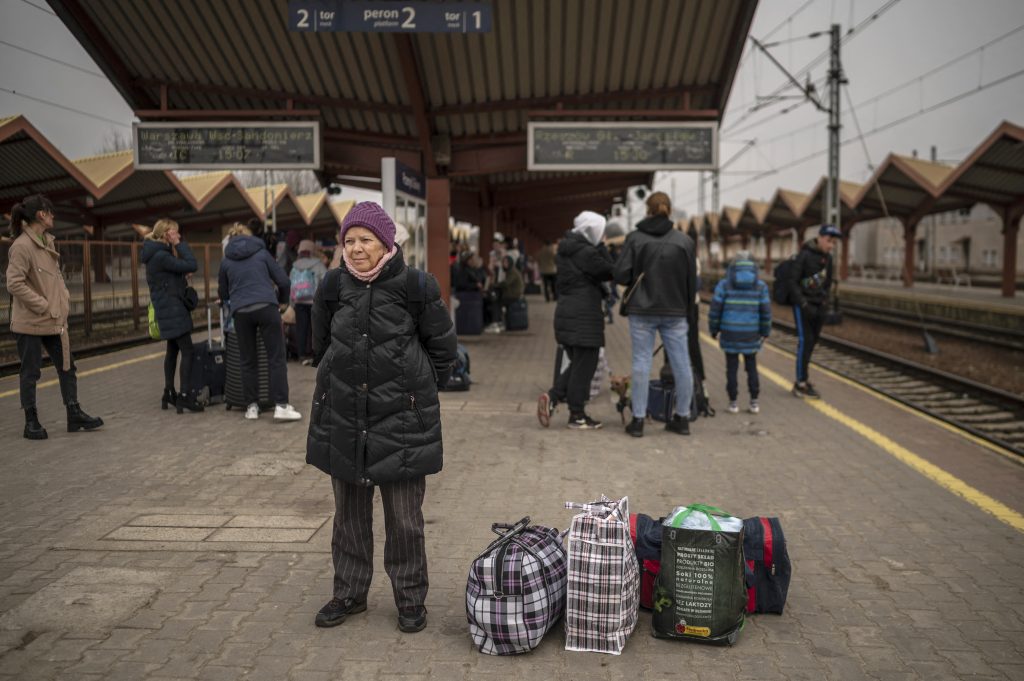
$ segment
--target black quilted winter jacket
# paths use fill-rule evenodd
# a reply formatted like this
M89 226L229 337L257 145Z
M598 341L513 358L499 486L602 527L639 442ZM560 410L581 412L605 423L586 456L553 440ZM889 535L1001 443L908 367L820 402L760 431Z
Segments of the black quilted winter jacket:
M353 484L370 485L420 477L440 471L444 460L437 384L447 381L456 357L456 337L449 313L441 299L439 286L433 275L425 274L422 303L409 304L407 268L400 250L370 285L355 278L343 267L329 271L317 291L312 310L314 352L318 369L307 443L307 462L330 475Z
M604 346L605 315L602 302L603 298L602 282L612 280L613 262L605 246L595 246L580 234L569 232L559 243L556 256L557 268L556 286L558 297L554 320L556 341L562 345L595 348Z

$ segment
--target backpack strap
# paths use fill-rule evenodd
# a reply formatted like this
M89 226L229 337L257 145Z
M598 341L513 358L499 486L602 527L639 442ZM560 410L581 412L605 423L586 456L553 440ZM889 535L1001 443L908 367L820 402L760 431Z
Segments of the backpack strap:
M406 300L407 308L414 321L418 322L425 306L426 272L412 267L407 267L406 282L407 296Z

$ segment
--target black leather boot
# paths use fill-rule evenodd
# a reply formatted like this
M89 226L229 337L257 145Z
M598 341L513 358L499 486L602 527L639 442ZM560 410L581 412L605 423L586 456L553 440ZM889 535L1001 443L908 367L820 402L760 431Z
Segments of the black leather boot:
M36 407L25 408L25 419L24 438L34 440L42 440L48 438L48 433L38 420L38 415Z
M102 419L97 417L91 417L83 411L78 403L70 403L66 405L68 420L68 432L76 432L80 430L90 431L100 428L104 423Z
M188 393L180 393L177 395L176 408L177 413L180 414L186 409L192 412L200 412L204 411L204 407L198 400L195 392L190 392Z
M161 401L161 407L164 411L170 406L174 406L176 405L178 394L171 388L165 388Z

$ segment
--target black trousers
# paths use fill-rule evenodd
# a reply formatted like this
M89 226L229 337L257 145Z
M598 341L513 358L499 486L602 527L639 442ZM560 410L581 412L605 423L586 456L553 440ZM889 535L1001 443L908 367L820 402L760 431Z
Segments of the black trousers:
M20 369L20 397L22 409L36 408L36 386L41 376L42 358L42 350L44 346L56 370L64 405L77 403L77 382L76 367L72 358L69 371L63 371L63 356L62 337L58 335L43 336L22 334L14 334L21 364Z
M379 485L384 509L385 531L384 568L392 584L394 599L398 608L425 604L428 588L428 580L422 508L425 491L425 477ZM339 599L351 598L361 602L366 600L372 579L374 546L372 510L375 487L350 484L332 477L335 505L335 513L331 543L334 570L333 595Z
M598 364L600 348L596 348L573 346L563 346L563 350L570 360L570 365L565 371L561 371L561 367L556 367L556 374L554 385L549 394L554 402L568 402L571 414L578 414L583 413L585 404L589 399L591 383Z
M796 381L799 383L808 381L809 366L813 351L819 339L824 323L824 309L810 307L803 309L798 306L793 306L794 318L798 336L798 345L796 355Z
M275 305L268 305L250 312L237 312L233 315L239 346L244 396L247 404L258 403L259 387L257 340L257 332L262 336L268 359L270 399L277 405L289 404L289 396L287 374L286 349L280 313Z
M180 391L183 395L188 392L189 388L193 362L194 348L191 334L186 334L174 339L168 339L164 363L164 369L165 389L174 391L174 377L178 362L178 354L181 353L179 379Z
M738 380L739 353L726 353L727 392L730 401L736 401L738 397ZM759 397L759 379L757 371L757 353L742 354L747 378L747 385L751 401Z
M546 302L553 300L557 300L557 293L555 284L557 276L557 274L541 274L542 280L544 297Z
M311 312L312 308L311 304L296 303L293 307L295 311L296 321L295 327L297 350L300 359L312 356L310 344L312 332Z

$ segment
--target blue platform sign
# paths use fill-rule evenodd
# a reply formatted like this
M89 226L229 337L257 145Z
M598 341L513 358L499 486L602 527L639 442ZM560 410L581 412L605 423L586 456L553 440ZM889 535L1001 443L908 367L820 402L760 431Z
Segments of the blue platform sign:
M481 2L421 2L414 0L398 1L338 0L292 0L289 4L289 30L303 32L387 32L410 33L482 33L491 31L492 17L490 4Z

